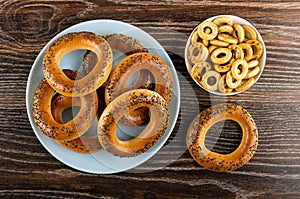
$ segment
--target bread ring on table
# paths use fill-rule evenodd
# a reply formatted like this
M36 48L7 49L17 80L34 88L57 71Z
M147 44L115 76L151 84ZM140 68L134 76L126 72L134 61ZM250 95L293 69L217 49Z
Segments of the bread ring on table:
M101 146L98 140L97 136L93 136L89 137L83 135L83 136L80 137L75 139L66 141L60 140L56 140L57 143L66 148L75 152L79 153L88 154L95 153L101 150ZM73 97L67 97L57 93L52 99L51 106L51 110L53 118L59 123L63 124L64 122L62 116L63 111L68 108L73 107L80 107L81 105L81 101L79 97L71 98Z
M226 48L218 48L214 50L211 54L211 61L216 64L224 64L228 62L229 62L232 57L232 53L230 49Z
M159 57L153 54L149 53L136 53L126 57L118 63L112 71L107 81L105 88L105 100L107 105L123 92L128 91L128 88L126 87L126 83L131 76L138 71L143 70L147 70L153 75L155 84L154 87L154 91L158 92L166 101L168 103L171 97L172 93L172 89L173 81L171 72L167 64ZM137 110L135 110L126 115L121 122L127 125L140 125L144 124L143 118L146 116L148 118L148 111L141 113ZM130 91L134 88L130 87Z
M237 80L241 80L245 78L248 72L248 65L247 61L246 61L243 59L237 59L239 60L235 60L232 65L231 69L231 73L234 79L235 78Z
M205 110L201 112L194 118L189 127L187 132L186 141L187 147L194 160L200 165L207 169L217 172L226 172L234 170L241 167L249 161L253 156L257 148L258 144L258 131L255 123L252 117L245 109L240 106L228 103L229 104L219 104ZM206 134L211 127L215 124L224 120L232 120L238 123L241 127L243 134L241 142L237 149L233 152L229 154L221 154L211 151L205 147L205 138Z
M43 72L46 79L50 86L56 91L66 96L73 96L71 97L82 96L94 92L98 88L105 82L110 72L112 65L112 53L111 49L109 45L104 38L96 34L89 32L74 32L72 33L68 33L64 35L59 38L53 43L50 46L46 51L43 61ZM63 57L70 52L76 50L81 50L83 49L92 51L97 54L98 59L96 64L92 71L81 79L79 80L72 80L65 75L60 68L60 62Z
M122 157L128 157L137 155L145 152L159 140L164 133L168 125L168 105L163 97L156 92L145 89L136 89L124 93L119 96L112 101L108 105L101 116L99 120L98 127L98 138L103 148L109 152L115 155ZM148 124L142 131L138 136L132 139L124 141L119 139L116 134L117 124L126 114L131 111L141 107L146 107L150 110L151 114L150 122Z
M71 140L79 137L85 133L89 129L93 122L95 118L97 108L98 100L96 92L94 92L84 96L80 96L81 103L81 107L77 115L70 121L64 124L61 124L54 119L51 112L51 103L52 97L55 92L51 86L48 83L46 79L43 79L37 88L34 95L33 104L33 117L36 124L39 129L46 135L56 140ZM76 72L69 70L65 70L63 71L69 79L70 76L76 76Z
M202 39L207 40L211 40L217 37L218 33L218 29L217 25L212 22L208 21L205 21L201 23L197 26L197 30L198 34ZM206 31L206 29L208 29L211 31Z

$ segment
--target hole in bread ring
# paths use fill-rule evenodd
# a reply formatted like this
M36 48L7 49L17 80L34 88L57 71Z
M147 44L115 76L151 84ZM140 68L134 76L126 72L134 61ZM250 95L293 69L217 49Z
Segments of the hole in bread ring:
M211 61L216 64L224 64L228 62L229 62L232 57L232 53L230 49L226 48L218 48L214 50L211 54Z
M100 142L104 149L113 154L118 156L125 157L134 156L145 152L152 146L157 142L164 133L168 125L168 107L166 102L163 97L156 92L145 89L136 89L124 93L119 96L112 101L106 108L101 116L99 120L98 127L98 138ZM129 112L142 107L146 107L150 110L151 116L150 121L146 127L142 131L138 136L132 139L125 141L120 140L117 135L117 123Z
M209 70L211 71L207 71L202 77L201 85L205 88L211 91L214 91L218 89L218 87L219 81L221 77L220 73L216 72L217 71Z
M66 141L60 140L55 140L57 143L66 148L73 151L78 153L89 154L97 152L102 148L98 140L97 136L81 136L81 137L71 140ZM64 124L63 117L62 119L63 111L68 108L72 107L80 107L81 105L81 101L79 97L71 98L73 97L67 97L57 93L52 99L51 106L51 110L53 118L58 122L62 124Z
M239 60L235 60L232 65L231 69L231 73L234 79L235 78L237 80L241 80L245 78L248 72L248 65L247 61L246 61L243 59L237 59Z
M219 104L205 110L201 112L194 118L189 127L187 132L186 141L187 146L190 153L195 161L200 165L207 169L217 172L226 172L234 170L242 166L248 162L252 157L257 149L258 141L258 133L256 125L252 117L246 110L239 106L232 104L228 103L226 104ZM240 144L236 150L229 154L222 154L210 151L211 150L207 149L204 142L207 131L215 124L223 120L232 120L238 123L241 127L243 134L242 139Z
M49 85L46 79L43 79L37 88L34 96L33 103L33 117L36 124L41 131L47 136L57 140L71 140L79 137L85 133L89 129L93 122L95 117L97 108L98 100L96 92L91 93L87 95L80 97L81 103L81 107L77 115L70 121L64 124L57 122L53 117L51 111L51 102L54 92L53 88ZM71 70L64 70L63 72L69 77L70 77L69 73L76 77L76 72Z
M54 90L66 96L70 96L75 97L85 95L89 93L93 92L103 84L107 78L111 69L112 65L112 53L111 49L109 45L104 38L96 34L89 32L75 32L66 34L59 38L53 43L50 46L47 50L44 56L43 63L43 73L49 84ZM72 80L65 75L60 68L60 61L66 54L70 52L79 49L83 49L90 50L97 54L98 60L95 66L92 71L81 79Z
M154 91L160 94L166 101L168 103L171 97L172 93L172 87L173 81L171 72L167 64L162 59L157 56L153 54L147 53L136 53L126 57L119 62L112 71L106 84L105 89L105 99L107 106L114 99L122 93L124 92L124 85L132 75L138 71L142 70L146 70L152 74L154 78L155 83L154 87ZM148 122L141 119L148 119L148 109L142 108L143 112L139 113L141 110L135 110L131 112L124 117L122 121L123 124L127 123L127 125L142 125Z

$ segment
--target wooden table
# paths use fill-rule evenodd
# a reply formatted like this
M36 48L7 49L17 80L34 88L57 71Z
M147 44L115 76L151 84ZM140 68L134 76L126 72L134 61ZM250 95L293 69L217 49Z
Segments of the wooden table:
M300 198L300 71L299 67L300 41L300 4L299 0L281 1L272 0L254 1L236 1L156 0L152 1L140 0L92 0L56 1L5 0L0 2L0 132L0 198L39 198L43 197L60 198L192 198ZM45 44L58 33L72 25L94 19L112 19L126 22L146 30L166 48L176 68L179 77L181 89L181 108L177 124L166 146L170 152L164 149L146 163L131 171L108 175L91 174L78 171L66 166L48 153L37 139L31 127L27 116L25 94L28 75L36 57ZM221 14L230 14L242 17L254 24L263 36L267 50L267 62L262 77L251 89L241 94L227 98L210 95L198 87L189 76L185 66L183 51L187 36L199 22L209 17ZM249 111L255 120L259 130L259 146L254 156L243 168L227 173L214 173L203 168L196 163L185 148L185 134L189 123L199 111L219 102L231 102L241 105ZM213 133L208 137L210 145L218 139L214 150L227 153L235 149L240 141L240 133L237 127L227 122L220 139L214 138Z

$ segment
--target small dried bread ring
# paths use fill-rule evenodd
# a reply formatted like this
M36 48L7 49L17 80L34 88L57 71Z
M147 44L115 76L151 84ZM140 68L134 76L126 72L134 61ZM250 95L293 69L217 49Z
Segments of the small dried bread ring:
M197 28L198 35L203 39L207 40L211 40L217 37L218 33L218 28L216 24L212 22L208 21L203 21L205 22L200 23ZM206 29L208 29L211 31L206 31Z
M43 79L37 88L34 96L33 103L33 117L36 124L41 131L46 135L56 140L71 140L79 137L85 133L89 129L93 122L95 117L97 108L98 100L96 92L91 93L87 95L80 97L81 103L81 107L77 115L70 121L64 124L61 124L56 121L55 120L52 115L50 105L51 107L51 103L52 97L55 91L53 89L48 83L46 79ZM76 76L76 72L69 70L64 70L65 75L69 77L70 72L72 76Z
M206 61L207 58L209 53L208 54L208 49L203 44L198 42L199 43L192 43L188 48L188 58L191 62L193 64L198 63L196 62Z
M214 45L210 45L208 49L210 55L215 49L219 48L219 47Z
M238 39L233 37L234 36L231 36L226 34L220 33L222 34L218 34L217 38L221 41L232 44L236 44L238 43Z
M258 60L252 60L248 62L248 68L252 68L258 66L259 63Z
M241 84L242 80L236 80L232 77L231 70L227 72L226 75L226 84L227 84L229 88L233 89L236 88Z
M101 116L99 120L98 127L98 138L103 148L109 152L115 155L119 156L124 157L134 156L145 152L159 140L164 133L168 125L168 118L169 116L167 104L163 97L156 92L145 89L139 89L126 92L122 94L113 100L106 108ZM138 136L132 139L126 141L120 140L117 136L116 132L117 124L126 113L141 107L146 107L150 109L151 115L150 121L148 125L142 131Z
M248 40L246 43L251 45L251 47L255 47L253 49L253 54L251 58L252 59L254 59L255 60L260 58L263 53L263 46L260 41L256 40Z
M66 141L60 140L56 140L56 142L60 144L62 146L68 149L78 153L88 154L95 153L101 150L101 146L98 140L97 136L90 137L84 136L79 137L73 140ZM81 106L81 101L79 97L71 98L73 97L67 97L60 94L56 94L52 99L51 106L51 110L53 118L58 122L62 124L64 123L63 119L62 118L62 114L65 109L76 106Z
M245 32L243 28L240 24L235 24L233 25L234 31L234 32L236 36L238 39L238 43L242 43L244 41L245 37Z
M186 141L187 147L194 160L200 165L207 169L217 172L226 172L234 170L242 166L248 162L253 156L257 148L258 144L258 131L255 123L252 117L245 109L240 106L228 103L226 104L219 104L205 110L201 112L194 118L189 127L187 133L186 137ZM229 154L221 154L211 151L205 147L205 138L208 131L213 125L224 120L232 120L238 123L241 127L243 134L241 142L238 148L233 152Z
M219 27L219 33L225 33L231 35L232 34L234 30L232 26L228 25L223 25Z
M218 88L219 81L221 77L220 73L216 72L217 71L209 70L211 71L207 71L204 75L203 73L201 84L201 85L208 90L213 91L217 90Z
M167 64L159 57L153 54L147 53L136 53L126 57L119 62L112 71L109 77L105 86L105 100L107 105L123 92L126 88L126 83L131 76L137 72L141 70L146 70L150 72L153 76L155 84L154 87L154 91L158 92L166 101L168 103L171 97L172 93L172 89L173 81L171 72ZM131 112L123 118L122 123L128 125L143 125L149 120L148 111L147 109L140 113L141 110L136 110ZM133 87L130 88L133 89Z
M231 73L234 79L235 78L237 80L241 80L245 78L248 72L248 63L243 59L237 59L239 60L235 60L232 65L231 69Z
M260 67L258 66L255 67L250 69L248 69L248 72L245 78L246 79L248 79L254 77L259 74L260 70Z
M257 34L255 30L251 27L246 25L242 25L243 28L245 33L245 40L257 40Z
M201 39L199 35L198 34L197 28L192 34L191 37L191 42L194 43L201 42Z
M230 61L224 64L220 64L219 66L219 64L215 64L214 66L215 70L221 73L223 73L229 71L231 69L232 65L235 60L234 58L231 58Z
M244 52L242 48L238 45L231 45L227 47L232 51L232 57L235 59L243 59L244 57Z
M232 57L232 53L230 49L226 48L218 48L214 50L211 54L211 61L216 64L224 64L228 62L229 62Z
M212 39L214 40L210 40L210 44L213 45L220 47L226 47L230 45L230 43L223 41L221 41L217 39Z
M241 85L236 88L235 87L235 91L237 91L237 92L246 90L252 86L255 82L255 80L252 76L252 78L245 80L242 81Z
M204 74L212 68L210 63L208 62L199 62L197 63L192 67L191 74L193 78L199 82L201 82L203 74Z
M214 18L213 23L216 24L218 26L228 25L231 26L233 25L233 23L231 19L227 17L219 17L215 19Z
M89 32L75 32L66 34L59 38L53 43L50 46L47 50L44 56L43 63L43 72L46 79L50 86L56 91L66 96L71 96L73 97L86 95L87 94L93 92L103 84L107 78L110 72L112 65L112 53L111 49L109 45L104 38L96 34ZM81 79L77 80L72 80L65 75L60 68L60 61L64 56L70 52L79 49L84 49L93 51L98 56L98 60L95 66L92 71Z
M244 53L244 59L247 61L251 60L253 55L253 50L250 44L242 43L238 45L243 49Z
M218 88L221 93L227 94L232 92L234 90L230 88L229 88L226 83L226 74L225 74L220 78Z

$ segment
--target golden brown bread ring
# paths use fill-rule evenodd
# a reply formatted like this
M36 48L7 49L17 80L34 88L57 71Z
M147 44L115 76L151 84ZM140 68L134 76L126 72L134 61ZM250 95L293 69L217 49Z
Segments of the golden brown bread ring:
M232 65L231 69L231 73L234 79L235 78L237 80L241 80L245 78L248 73L248 65L247 61L246 61L243 59L237 59L239 60L235 60Z
M232 104L219 104L214 106L203 111L196 116L190 125L187 132L186 141L187 146L190 153L195 161L199 164L207 169L217 172L226 172L234 170L242 166L248 162L252 157L257 149L258 143L258 131L255 123L252 117L245 109L240 106ZM213 125L224 120L232 120L237 122L241 126L243 133L242 139L240 144L238 148L233 152L229 154L221 154L213 152L206 148L204 140L207 132Z
M110 46L113 52L114 51L121 52L127 56L135 53L144 52L148 52L148 49L145 47L136 39L127 35L114 33L115 34L108 34L104 36L103 36ZM97 61L97 55L91 51L87 51L84 56L82 67L85 74L89 73L96 63Z
M198 34L202 39L207 40L211 40L217 37L218 33L218 29L217 25L212 22L208 21L203 21L205 22L201 22L198 26L197 30ZM206 29L210 29L210 31L206 31Z
M87 95L80 97L82 104L80 109L77 115L70 121L64 124L61 124L56 121L55 120L52 115L50 106L51 104L52 97L55 91L53 89L48 83L46 79L43 79L37 88L34 95L33 104L33 117L36 124L39 129L47 136L57 140L71 140L79 137L83 134L89 129L93 122L96 114L97 106L97 96L96 92L91 93ZM69 74L76 76L76 72L69 70L64 70L65 76L70 76Z
M57 143L66 148L75 152L79 153L88 154L95 153L101 150L102 148L98 140L97 136L88 137L86 136L82 136L73 140L66 141L60 140L56 140ZM81 105L81 101L79 97L71 98L73 97L67 97L57 93L52 99L51 108L52 115L55 120L60 123L63 124L64 122L62 118L62 114L65 109L72 107L80 107Z
M112 65L112 53L111 49L109 45L104 38L96 34L89 32L75 32L66 34L59 38L53 43L50 46L47 50L44 56L43 65L43 72L46 79L50 86L56 91L66 96L70 96L74 97L78 96L82 96L93 92L103 84L107 78L110 72ZM81 79L79 80L72 80L65 75L60 68L60 62L63 57L70 52L79 49L83 49L90 50L97 54L98 59L96 64L92 71Z
M99 120L98 127L98 138L103 148L109 152L115 155L119 156L124 157L134 156L145 152L159 140L164 133L168 125L168 105L162 96L155 92L145 89L135 89L122 94L113 100L106 108L101 116ZM117 124L128 112L141 107L146 107L150 109L151 115L150 121L146 127L142 131L138 136L132 139L125 141L120 140L116 134Z
M105 100L107 105L115 98L125 91L126 91L126 83L131 76L136 72L140 70L146 70L152 73L155 82L154 91L158 92L166 101L168 103L171 97L172 93L172 87L173 83L172 76L171 72L167 64L159 57L153 54L147 53L136 53L126 57L117 64L111 73L108 79L105 89ZM141 125L147 123L142 119L149 119L148 115L148 111L143 110L143 114L139 113L139 110L135 110L126 115L122 121L123 124L130 125ZM130 123L133 122L133 124Z

